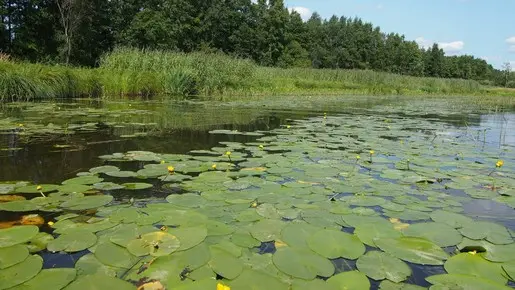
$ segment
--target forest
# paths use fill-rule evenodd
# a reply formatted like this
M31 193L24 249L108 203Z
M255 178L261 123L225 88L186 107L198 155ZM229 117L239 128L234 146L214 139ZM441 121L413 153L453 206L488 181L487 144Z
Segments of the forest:
M67 63L80 66L98 66L101 56L117 47L126 47L184 52L202 51L209 52L222 52L236 57L251 59L260 66L325 68L338 69L365 69L415 76L471 79L480 81L484 84L503 86L511 84L503 71L495 69L485 61L470 55L448 56L435 44L426 50L402 35L384 32L379 27L360 19L334 16L329 19L323 19L315 12L308 21L303 21L298 13L289 10L282 0L260 0L255 3L250 0L11 0L3 0L0 9L0 51L12 58L34 62L53 63Z

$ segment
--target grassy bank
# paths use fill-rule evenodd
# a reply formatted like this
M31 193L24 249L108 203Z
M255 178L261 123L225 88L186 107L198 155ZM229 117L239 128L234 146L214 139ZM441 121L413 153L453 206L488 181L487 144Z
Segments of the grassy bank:
M146 97L155 95L186 96L194 95L205 96L263 95L276 94L286 95L307 94L319 95L332 94L408 95L502 95L515 96L515 91L498 88L485 87L474 81L466 80L412 77L371 71L347 70L287 69L260 67L247 60L236 59L220 54L192 53L188 54L154 51L150 52L127 49L120 49L103 57L99 68L91 69L0 61L0 97L3 101L72 97L99 97L114 98L124 96L139 96Z

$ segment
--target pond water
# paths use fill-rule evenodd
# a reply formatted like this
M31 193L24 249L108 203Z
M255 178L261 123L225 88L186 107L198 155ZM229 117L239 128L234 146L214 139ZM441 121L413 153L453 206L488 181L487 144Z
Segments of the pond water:
M160 289L215 289L218 282L236 289L270 288L278 289L424 289L432 285L438 289L511 289L515 272L515 108L484 109L466 102L394 97L335 98L337 97L214 102L188 101L101 102L92 100L4 104L0 109L0 289L82 289L99 285L125 289Z

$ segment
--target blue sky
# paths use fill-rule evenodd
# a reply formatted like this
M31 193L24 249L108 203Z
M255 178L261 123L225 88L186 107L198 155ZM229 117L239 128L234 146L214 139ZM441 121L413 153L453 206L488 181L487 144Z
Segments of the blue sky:
M328 18L334 15L352 17L357 16L380 27L383 32L397 32L405 35L407 39L416 40L421 46L428 46L435 42L440 44L447 54L468 54L483 58L497 68L501 68L503 63L510 62L515 69L515 0L372 0L286 0L287 7L297 10L304 18L309 18L312 12L316 11L324 18Z

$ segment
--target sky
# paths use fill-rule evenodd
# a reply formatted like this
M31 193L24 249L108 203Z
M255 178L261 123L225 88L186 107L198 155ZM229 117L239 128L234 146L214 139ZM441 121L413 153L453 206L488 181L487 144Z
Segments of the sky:
M453 55L468 54L485 60L496 68L501 69L504 63L511 62L512 68L515 72L515 0L373 0L285 0L286 4L289 8L299 12L304 19L308 19L314 10L324 18L328 18L333 15L351 17L356 16L381 28L382 31L388 33L392 32L404 34L408 40L414 40L421 46L427 47L436 42L443 48L447 55Z

